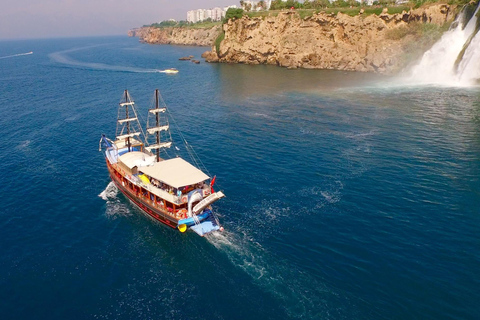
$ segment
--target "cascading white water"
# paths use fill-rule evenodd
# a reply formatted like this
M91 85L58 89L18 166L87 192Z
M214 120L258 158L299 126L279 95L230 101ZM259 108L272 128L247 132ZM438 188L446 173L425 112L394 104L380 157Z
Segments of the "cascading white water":
M465 18L463 14L456 20L456 26L445 33L437 43L429 50L425 52L419 64L412 68L412 72L409 81L417 83L430 84L435 84L459 86L468 86L473 84L480 79L480 32L478 32L470 42L463 55L462 59L456 68L456 62L464 47L475 32L477 20L477 15L480 4L470 20L465 27Z
M465 52L465 53L458 67L459 82L464 84L476 82L480 79L480 32L478 32L472 40Z

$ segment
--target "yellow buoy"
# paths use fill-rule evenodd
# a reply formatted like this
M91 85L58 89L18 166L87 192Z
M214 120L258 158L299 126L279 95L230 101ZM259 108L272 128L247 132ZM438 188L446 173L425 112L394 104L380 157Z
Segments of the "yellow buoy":
M185 224L180 224L178 227L179 231L183 233L184 232L187 230L187 225Z

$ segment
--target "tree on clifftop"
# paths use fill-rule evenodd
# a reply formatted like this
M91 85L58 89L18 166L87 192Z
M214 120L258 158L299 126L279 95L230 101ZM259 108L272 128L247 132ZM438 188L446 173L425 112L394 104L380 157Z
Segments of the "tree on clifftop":
M267 9L267 5L264 0L262 0L257 3L257 8L259 8L263 10L266 10Z
M308 1L310 0L305 0L303 4L303 7L306 9L318 9L327 7L331 5L330 1L328 0L316 0Z
M225 18L225 22L233 18L234 19L239 19L243 16L244 12L244 10L239 8L229 8L226 13Z
M270 9L271 10L279 10L288 8L292 8L292 7L296 9L304 7L303 6L303 4L297 1L293 0L288 0L284 2L285 1L279 0L274 0L271 2Z

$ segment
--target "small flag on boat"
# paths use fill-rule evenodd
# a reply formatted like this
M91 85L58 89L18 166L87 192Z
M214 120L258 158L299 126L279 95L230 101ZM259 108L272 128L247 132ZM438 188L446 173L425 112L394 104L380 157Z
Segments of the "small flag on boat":
M211 193L214 193L213 185L214 185L216 179L216 175L215 175L211 182L210 187L211 185Z

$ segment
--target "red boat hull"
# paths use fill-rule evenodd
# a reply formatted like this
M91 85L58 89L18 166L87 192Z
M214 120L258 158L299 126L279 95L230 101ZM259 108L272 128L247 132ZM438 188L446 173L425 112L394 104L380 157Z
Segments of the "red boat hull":
M141 195L132 188L131 189L127 179L109 163L108 159L106 159L107 167L109 171L112 180L120 191L129 199L134 203L145 213L149 216L162 223L172 228L177 228L178 220L174 217L166 210L162 210L160 207L156 206L154 201L150 200L149 197L145 197Z

